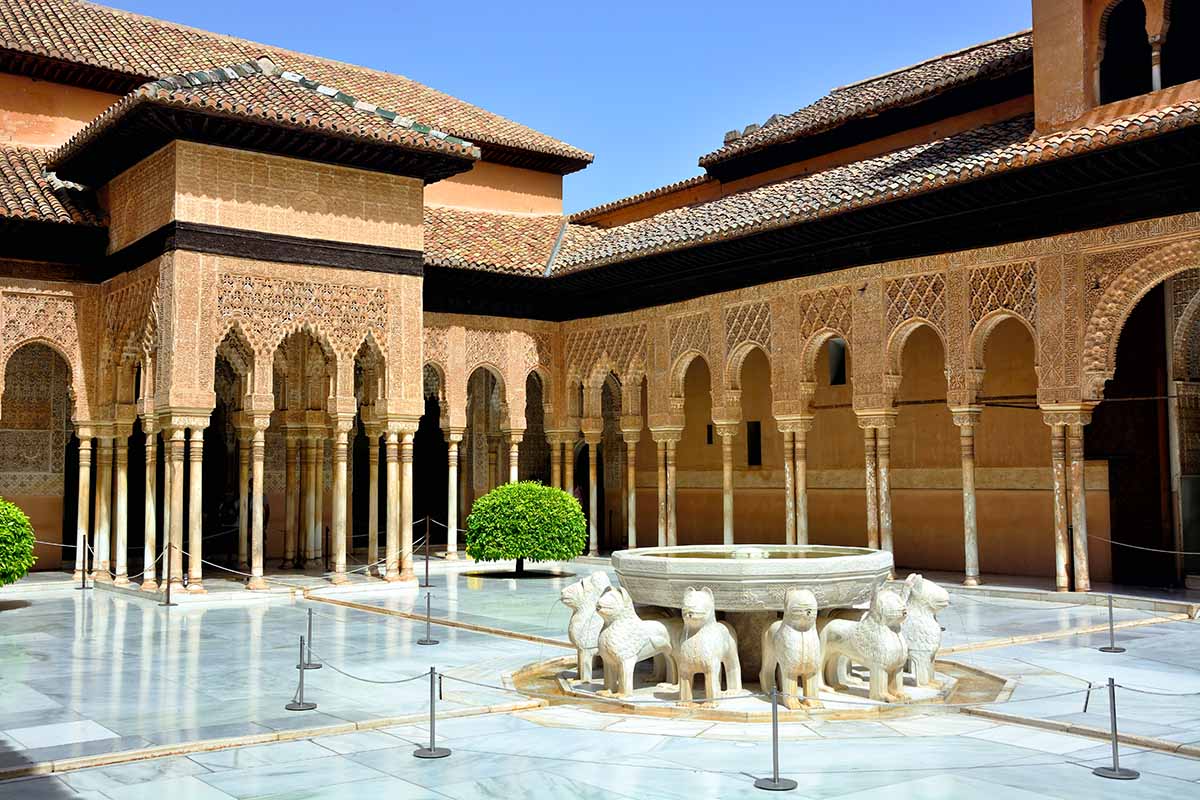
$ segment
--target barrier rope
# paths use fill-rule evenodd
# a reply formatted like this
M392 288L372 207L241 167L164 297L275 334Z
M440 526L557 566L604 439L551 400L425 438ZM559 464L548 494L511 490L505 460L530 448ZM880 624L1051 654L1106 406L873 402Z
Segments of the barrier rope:
M344 676L361 682L379 685L390 685L403 684L423 678L429 678L429 672L423 672L407 678L392 680L382 680L366 678L352 674L341 669L328 661L314 651L309 648L309 654L323 665Z
M1142 551L1165 554L1191 556L1200 556L1200 551L1187 551L1171 550L1147 547L1113 540L1108 538L1089 533L1088 538L1094 539L1119 546Z
M1141 694L1157 696L1172 697L1189 697L1200 696L1200 691L1194 692L1175 693L1167 692L1161 692L1145 689L1137 688L1120 684L1116 684L1116 688L1118 688Z

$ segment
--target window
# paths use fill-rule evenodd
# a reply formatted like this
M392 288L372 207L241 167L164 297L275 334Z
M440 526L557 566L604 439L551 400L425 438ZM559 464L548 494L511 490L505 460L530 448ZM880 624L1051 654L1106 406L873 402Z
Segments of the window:
M746 425L747 429L747 460L748 466L762 466L761 432L761 421L747 421Z
M1166 29L1161 52L1161 68L1162 86L1170 86L1200 79L1200 4L1193 0L1170 0L1167 10L1169 22Z
M1146 28L1146 18L1143 0L1116 0L1109 8L1103 23L1102 56L1099 66L1099 100L1102 105L1152 91L1151 47Z
M827 345L827 351L829 367L829 382L831 386L840 386L846 384L846 341L839 338L830 339Z
M708 424L706 428L706 444L711 445L713 444L713 424Z

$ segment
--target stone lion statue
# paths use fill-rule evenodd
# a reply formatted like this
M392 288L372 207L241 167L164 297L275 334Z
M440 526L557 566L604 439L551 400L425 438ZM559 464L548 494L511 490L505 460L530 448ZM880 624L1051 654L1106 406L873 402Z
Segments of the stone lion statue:
M826 685L835 688L843 687L845 674L840 663L842 659L866 666L870 673L869 695L871 699L884 702L899 702L905 699L902 684L902 671L908 659L908 648L901 633L906 616L906 602L900 593L890 589L875 591L867 614L858 621L834 618L829 619L820 630L820 644L822 655L822 671Z
M769 692L776 684L776 667L778 666L782 685L777 688L784 694L783 702L790 709L822 707L818 699L821 683L821 643L816 627L818 605L814 594L808 589L793 588L786 592L782 619L771 624L762 634L762 664L759 677L762 691ZM803 700L798 699L798 687L803 683Z
M670 658L672 654L671 636L666 624L656 620L642 620L637 616L632 599L623 587L615 589L610 587L602 593L597 603L597 611L604 621L598 640L598 648L604 670L605 688L600 694L616 697L627 697L633 694L633 675L637 663L660 655Z
M907 615L900 631L908 647L912 673L917 686L939 687L939 683L935 679L935 659L941 644L942 628L936 615L950 604L950 599L947 591L933 582L925 579L919 574L913 573L908 576L905 582L908 593Z
M727 692L741 692L741 672L735 632L729 624L717 620L713 595L708 587L698 589L687 587L682 608L683 637L674 655L679 683L679 699L681 703L692 703L692 683L694 674L701 673L705 676L706 701L711 703L721 696L721 671L724 667Z
M594 659L598 656L599 636L604 621L597 612L597 602L601 594L612 586L606 572L596 572L564 588L560 595L561 602L573 611L568 626L568 638L577 651L577 679L584 682L591 682Z

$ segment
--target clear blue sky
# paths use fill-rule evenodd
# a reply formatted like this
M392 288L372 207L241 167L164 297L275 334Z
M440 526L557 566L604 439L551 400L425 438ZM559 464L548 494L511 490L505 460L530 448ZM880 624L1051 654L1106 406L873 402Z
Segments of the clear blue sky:
M591 167L566 179L565 210L574 211L698 174L697 158L719 146L725 131L797 109L835 87L1030 26L1031 0L764 0L760 2L683 2L614 0L585 4L528 0L522 3L388 2L381 0L290 0L284 3L258 3L246 0L99 0L107 4L201 28L399 73L545 132L597 154Z

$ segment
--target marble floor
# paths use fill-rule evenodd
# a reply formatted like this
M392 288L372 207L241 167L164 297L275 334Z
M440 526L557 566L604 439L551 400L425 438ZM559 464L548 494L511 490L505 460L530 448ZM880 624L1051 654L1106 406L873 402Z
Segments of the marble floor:
M425 679L386 684L436 668L473 684L446 680L440 710L479 712L523 698L495 688L506 671L569 652L550 644L435 625L436 647L419 647L423 623L319 602L281 598L265 603L165 609L141 600L61 588L0 599L0 767L198 741L424 715L430 695ZM769 727L760 724L634 717L560 706L439 720L438 735L454 754L442 761L421 761L410 754L429 735L423 721L202 752L0 782L0 800L81 797L101 800L287 798L727 798L764 796L751 783L771 770ZM781 728L781 771L799 782L796 798L1140 798L1200 796L1200 760L1122 745L1122 763L1143 772L1138 782L1113 782L1092 776L1089 769L1110 759L1110 747L1096 739L1009 724L947 708L894 719L791 722ZM978 646L952 658L1013 680L1012 698L990 707L1008 714L1106 727L1107 694L1094 692L1084 711L1082 689L1114 676L1122 731L1185 744L1200 742L1200 621L1166 622L1117 630L1124 655L1099 653L1106 636L1069 634L1107 619L1102 607L987 597L952 591L952 605L942 616L946 643ZM568 613L556 598L569 577L515 578L474 565L435 563L430 591L434 617L562 640ZM315 614L315 653L328 667L306 673L307 695L320 706L303 714L282 709L295 692L298 641L311 607ZM424 590L355 595L354 602L409 612L424 610ZM1062 633L1064 637L1004 647L997 638ZM1149 620L1151 612L1117 609L1118 621ZM595 566L567 563L553 569L582 576Z

